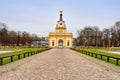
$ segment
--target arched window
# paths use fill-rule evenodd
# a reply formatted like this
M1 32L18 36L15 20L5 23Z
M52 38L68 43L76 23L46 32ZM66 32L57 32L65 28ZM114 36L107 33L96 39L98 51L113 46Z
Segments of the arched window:
M54 46L54 40L52 40L52 46Z
M67 42L67 46L69 46L69 39Z

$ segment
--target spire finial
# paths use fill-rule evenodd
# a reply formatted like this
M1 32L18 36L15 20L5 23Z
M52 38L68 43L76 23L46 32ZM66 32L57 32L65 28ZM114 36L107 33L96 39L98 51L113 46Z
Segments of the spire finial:
M64 13L62 12L64 11L60 10L60 14Z
M60 11L60 21L63 21L62 16L63 11L61 9Z

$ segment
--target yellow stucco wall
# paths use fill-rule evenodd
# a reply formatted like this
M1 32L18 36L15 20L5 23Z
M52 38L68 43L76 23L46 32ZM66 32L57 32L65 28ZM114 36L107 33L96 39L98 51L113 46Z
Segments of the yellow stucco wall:
M49 33L49 47L58 47L59 45L59 40L63 40L63 47L68 47L72 47L72 42L73 38L71 37L73 37L72 33L70 33L66 32L66 29L60 29L62 28L59 29L58 27L54 33ZM54 41L54 46L52 46L52 41ZM69 42L69 46L67 44L68 40ZM62 32L61 33L61 31L62 31Z

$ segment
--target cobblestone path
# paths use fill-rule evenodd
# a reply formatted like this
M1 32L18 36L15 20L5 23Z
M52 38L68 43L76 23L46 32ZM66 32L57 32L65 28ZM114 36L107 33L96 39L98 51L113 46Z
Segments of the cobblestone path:
M115 65L111 64L98 60L94 58L92 58L82 54L78 54L78 52L73 51L69 49L51 49L51 50L35 55L21 60L17 61L14 62L6 65L0 66L0 80L120 80L120 67Z

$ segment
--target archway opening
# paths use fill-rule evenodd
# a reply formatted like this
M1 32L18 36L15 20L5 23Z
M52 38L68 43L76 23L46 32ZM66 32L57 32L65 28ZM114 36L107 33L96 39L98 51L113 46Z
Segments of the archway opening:
M61 38L58 42L58 46L59 48L63 48L63 40Z

